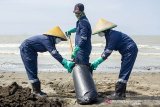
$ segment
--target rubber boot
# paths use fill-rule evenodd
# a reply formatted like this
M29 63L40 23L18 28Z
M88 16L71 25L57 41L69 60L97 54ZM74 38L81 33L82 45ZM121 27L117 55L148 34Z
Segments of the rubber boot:
M115 93L109 96L107 96L108 99L115 100L125 100L126 96L126 84L127 83L117 82L115 86Z
M32 85L33 93L34 94L38 97L47 97L47 94L41 91L41 83L40 82L36 82L31 84Z

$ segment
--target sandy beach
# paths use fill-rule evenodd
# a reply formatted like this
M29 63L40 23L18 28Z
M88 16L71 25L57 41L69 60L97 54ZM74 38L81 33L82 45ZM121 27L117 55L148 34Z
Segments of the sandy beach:
M1 0L0 3L0 55L0 107L160 107L160 25L160 0L120 0L103 0L99 1L91 0L41 0ZM90 92L95 92L95 86L98 93L98 101L90 105L82 105L78 104L76 96L74 84L80 87L84 92L91 83L86 84L86 87L81 86L86 82L79 81L82 83L75 82L77 78L80 80L86 80L79 77L79 74L73 82L72 73L67 72L72 65L69 61L73 61L77 64L88 64L89 63L96 66L95 67L92 75L95 85L94 89ZM107 97L115 92L115 85L118 79L120 70L128 78L127 72L132 70L127 83L126 96L126 100L112 100ZM26 69L33 77L34 73L38 73L38 77L41 83L41 91L47 93L47 97L37 97L37 94L33 93L32 90L31 84L28 79ZM39 93L39 84L33 84ZM125 92L125 84L122 84L122 92ZM38 78L32 78L32 81L36 81ZM89 96L89 91L84 94ZM81 69L76 71L80 73ZM90 79L85 75L88 81ZM86 70L82 70L87 74Z
M160 107L160 62L159 57L160 59L160 46L159 42L160 38L159 36L135 36L134 39L137 42L139 51L132 73L128 82L127 91L127 99L122 101L112 101L106 98L106 96L114 92L115 84L118 78L118 73L120 68L121 58L120 54L118 52L114 52L111 56L98 67L93 76L99 96L98 100L99 100L96 104L90 105L81 105L77 104L73 85L72 74L68 74L62 65L57 61L53 58L51 56L48 52L44 53L38 53L38 61L39 77L41 81L42 85L42 90L50 96L47 98L56 100L58 99L63 101L63 106L76 107L86 107L84 106L93 107L113 107L117 106L130 107L134 106L141 107L139 106L146 107L156 107ZM11 102L18 96L25 96L24 98L18 97L20 101L25 100L30 104L35 103L35 97L28 97L33 94L31 94L31 86L28 80L23 63L19 54L19 47L21 43L24 39L28 38L28 36L15 36L14 39L8 39L14 37L10 36L1 36L0 43L1 43L0 48L0 106L5 101ZM90 62L91 62L100 56L103 51L105 45L103 39L95 36L92 41L93 49L90 58ZM65 59L70 59L70 53L68 45L68 42L64 42L56 47L59 52ZM44 104L52 101L44 100L37 100L36 104ZM14 82L23 87L19 87L15 84L11 84ZM23 104L27 107L32 107L25 104ZM72 36L72 40L74 40L74 36ZM6 93L2 92L6 90ZM53 101L54 105L56 101ZM51 107L49 106L43 106L46 107Z
M42 90L48 94L48 98L51 99L58 99L63 100L64 104L63 106L74 107L92 107L107 107L105 106L113 107L118 106L116 107L123 106L130 107L134 106L141 107L148 107L152 106L155 107L159 107L160 105L160 72L150 72L144 73L146 72L132 73L132 74L128 82L127 91L127 99L125 100L118 101L114 100L110 100L106 98L106 96L114 92L114 88L118 75L118 73L94 73L93 78L95 82L96 86L99 96L98 101L96 104L90 105L81 105L77 104L74 89L72 77L72 74L65 73L51 72L40 72L39 75L42 85ZM31 87L28 81L27 75L23 72L0 72L0 86L5 87L6 87L14 82L23 87L25 88L29 87L30 89Z

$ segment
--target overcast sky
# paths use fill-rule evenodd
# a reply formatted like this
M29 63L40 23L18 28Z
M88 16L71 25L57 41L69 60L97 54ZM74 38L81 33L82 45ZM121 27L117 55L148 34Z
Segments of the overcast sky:
M45 32L51 28L57 25L59 25L62 29L64 31L71 28L75 27L76 22L77 20L73 12L74 5L79 2L84 4L85 6L85 12L92 26L93 29L96 22L97 22L99 18L105 18L105 19L117 24L119 26L115 29L131 35L160 35L160 0L0 0L0 35L9 34L13 35L18 34L32 34L30 35L39 34Z

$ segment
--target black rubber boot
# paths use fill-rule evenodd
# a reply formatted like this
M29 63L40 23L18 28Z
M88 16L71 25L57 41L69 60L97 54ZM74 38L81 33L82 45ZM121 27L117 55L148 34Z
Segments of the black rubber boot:
M41 83L40 82L36 82L31 84L32 85L33 93L34 94L39 97L47 97L47 94L41 91Z
M108 99L115 100L125 100L126 96L126 84L127 83L117 82L115 86L115 93L109 96L107 96Z

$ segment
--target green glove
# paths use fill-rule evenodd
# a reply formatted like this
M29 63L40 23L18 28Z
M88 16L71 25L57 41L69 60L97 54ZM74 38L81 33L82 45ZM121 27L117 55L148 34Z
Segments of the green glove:
M62 60L62 65L65 66L63 67L67 69L69 73L71 73L74 65L75 63L71 61L69 61L65 59Z
M75 58L77 53L80 49L80 47L78 46L76 46L73 51L71 57L73 60Z
M96 70L96 68L97 68L99 64L100 64L105 60L101 57L99 58L98 58L91 63L91 66L92 70Z
M71 36L71 33L75 33L76 32L76 28L72 28L74 29L70 29L70 30L65 32L66 36L69 37Z

